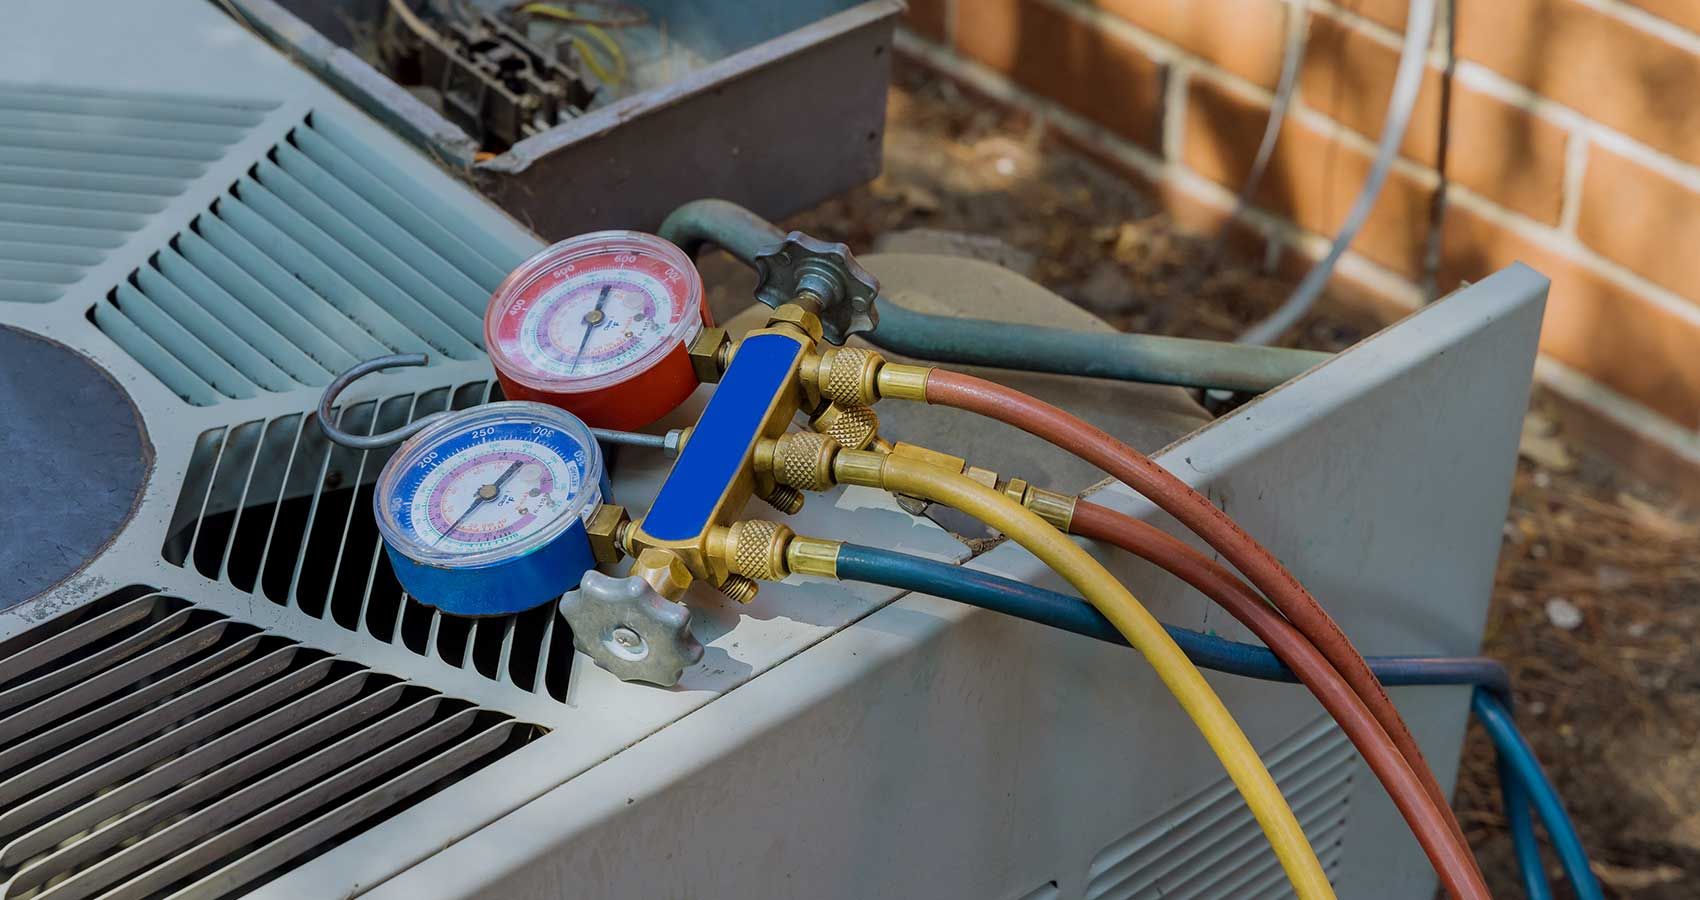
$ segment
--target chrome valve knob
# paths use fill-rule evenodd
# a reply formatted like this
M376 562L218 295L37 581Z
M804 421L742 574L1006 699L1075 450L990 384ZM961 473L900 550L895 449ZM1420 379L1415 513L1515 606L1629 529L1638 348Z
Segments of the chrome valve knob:
M777 308L806 293L815 296L820 308L815 311L822 325L823 337L832 344L841 345L853 334L873 331L879 322L875 301L879 291L879 281L858 263L845 244L825 242L793 230L780 243L757 254L754 260L758 275L755 297L770 307Z
M700 661L705 650L690 630L691 611L683 604L668 600L640 576L612 577L593 570L586 573L580 587L563 595L558 608L571 628L575 647L621 680L668 686L677 684L685 668Z

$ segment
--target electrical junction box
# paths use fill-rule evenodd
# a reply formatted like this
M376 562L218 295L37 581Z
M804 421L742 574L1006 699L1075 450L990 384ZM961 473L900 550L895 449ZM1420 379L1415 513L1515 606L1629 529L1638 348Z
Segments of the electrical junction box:
M491 396L478 319L491 287L541 242L208 2L101 3L14 3L0 47L0 452L11 468L0 531L0 897L974 897L1263 897L1287 892L1274 858L1201 738L1136 654L930 597L800 579L766 588L749 607L693 595L706 655L672 691L621 682L577 656L553 608L480 621L444 617L400 594L367 510L383 457L330 446L309 414L328 379L356 359L399 350L430 352L434 364L361 380L337 412L344 430L374 432ZM1025 386L1121 412L1114 423L1233 514L1306 580L1366 653L1470 654L1479 645L1546 283L1518 266L1430 306L1287 385L1208 425L1170 390L1023 380ZM1435 885L1420 850L1349 745L1301 688L1210 676L1296 809L1343 896L1429 898ZM790 524L799 531L967 562L967 546L873 491L843 490L812 498ZM1081 476L1001 429L887 404L887 431L1071 490ZM991 293L1064 307L1016 276L949 260L875 256L866 263L913 306L966 310ZM1443 783L1452 782L1468 709L1464 687L1392 691ZM1246 640L1244 630L1151 569L1106 553L1105 560L1163 620ZM629 451L614 461L616 498L641 510L666 470L662 458ZM1005 544L966 564L1051 584L1032 558ZM1121 488L1106 485L1093 499L1174 527ZM707 388L664 425L686 424Z
M564 4L594 21L614 22L601 31L619 44L630 68L618 84L600 84L595 102L512 144L481 142L471 113L452 120L366 60L397 37L385 27L387 0L227 0L234 8L297 61L318 73L348 99L466 177L504 209L551 241L603 228L656 228L667 213L684 202L708 196L730 199L771 218L785 217L874 178L879 173L891 44L901 0L747 0L707 4L693 0L622 0L618 3ZM539 44L553 44L541 35L578 34L580 47L606 69L613 67L608 48L591 31L553 28L551 19L535 18ZM521 6L501 0L452 3L460 18ZM507 66L517 54L510 53L490 66Z

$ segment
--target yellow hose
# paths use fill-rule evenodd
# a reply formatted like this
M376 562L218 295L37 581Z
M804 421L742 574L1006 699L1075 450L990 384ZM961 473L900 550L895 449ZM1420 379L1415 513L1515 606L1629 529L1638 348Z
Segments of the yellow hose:
M1292 811L1244 733L1206 681L1153 616L1102 565L1064 535L1014 501L962 475L914 459L887 455L880 470L881 489L949 505L999 530L1038 557L1072 585L1109 620L1148 661L1202 733L1223 764L1268 839L1300 900L1332 900L1335 895L1320 863Z

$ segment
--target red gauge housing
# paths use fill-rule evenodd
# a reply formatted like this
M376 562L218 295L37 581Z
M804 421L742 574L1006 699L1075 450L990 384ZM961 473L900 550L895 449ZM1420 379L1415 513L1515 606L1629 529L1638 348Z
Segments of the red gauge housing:
M632 231L601 231L575 237L546 248L513 271L494 292L485 316L485 343L506 398L546 403L568 410L593 427L629 430L649 425L678 406L698 385L687 350L710 318L700 279L692 261L677 247L659 237Z

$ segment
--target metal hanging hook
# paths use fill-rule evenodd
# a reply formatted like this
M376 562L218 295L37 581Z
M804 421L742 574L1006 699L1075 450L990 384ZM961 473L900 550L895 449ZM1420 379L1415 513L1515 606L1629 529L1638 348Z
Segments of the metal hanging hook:
M403 441L449 414L444 411L434 412L393 430L367 436L350 434L342 430L335 424L332 409L337 397L352 383L365 375L395 367L423 366L428 364L428 355L421 353L408 353L379 357L361 362L340 374L328 384L320 400L317 411L320 428L329 440L343 447L364 451L383 448Z
M338 396L351 384L363 376L389 368L423 366L428 364L428 355L421 353L408 353L378 357L358 363L332 380L321 396L317 411L320 427L329 440L346 448L364 451L378 449L402 442L451 413L447 411L433 412L398 428L367 436L351 434L342 430L335 424L332 409ZM644 447L661 450L669 456L676 455L683 440L683 429L675 429L663 435L656 435L597 428L590 428L594 436L600 443Z

